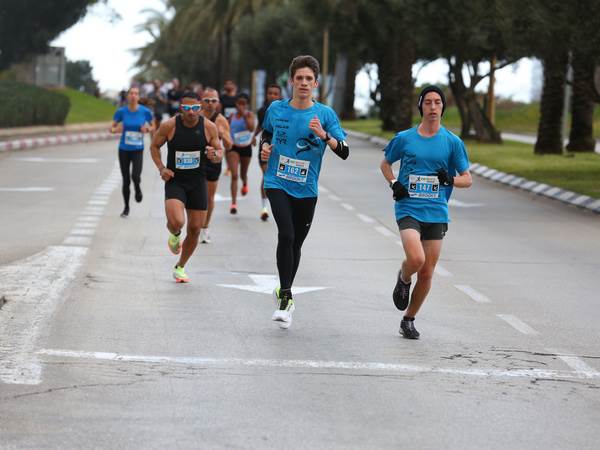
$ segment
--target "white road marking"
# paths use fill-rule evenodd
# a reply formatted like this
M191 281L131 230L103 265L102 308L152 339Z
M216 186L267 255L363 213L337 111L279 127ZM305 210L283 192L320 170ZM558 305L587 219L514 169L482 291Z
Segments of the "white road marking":
M216 193L214 199L215 202L229 202L233 199L229 196L223 196L218 193ZM244 197L238 196L237 199L238 203L240 201L244 201L246 197Z
M334 201L340 201L341 199L341 198L335 195L331 194L327 197L331 200Z
M81 216L77 218L78 221L93 222L99 222L100 220L101 219L97 216Z
M34 353L36 341L62 298L64 290L74 278L84 259L88 249L78 247L52 246L42 252L12 264L0 267L1 293L9 300L4 306L0 315L0 381L5 383L28 384L38 384L41 380L41 367L37 357Z
M94 229L85 228L72 228L70 232L71 235L88 236L92 236L96 233Z
M0 187L0 192L49 192L54 191L54 188L48 187L24 187L18 188Z
M464 293L476 302L481 303L491 303L491 300L487 297L468 285L454 285L454 287Z
M74 226L74 229L80 229L85 228L90 229L94 229L98 226L97 222L76 222Z
M549 352L556 354L556 356L577 372L585 376L589 376L592 377L600 375L595 369L590 366L577 356L567 355L555 349L548 349Z
M351 205L347 203L341 203L341 206L348 211L353 211L355 208Z
M366 223L374 223L375 221L374 219L366 215L358 213L357 216L360 220Z
M446 277L451 277L453 276L451 272L450 272L442 266L438 264L437 264L434 270L435 273L441 276Z
M128 363L146 363L172 365L186 365L222 367L240 366L244 367L305 369L363 371L402 373L428 373L458 376L470 376L484 378L515 378L559 380L564 379L600 379L600 374L584 374L580 372L560 371L534 368L528 369L505 370L489 368L447 368L436 366L426 366L392 363L349 361L296 360L253 359L229 358L191 357L132 355L109 352L93 352L47 349L42 349L36 354L50 357L86 359Z
M448 205L451 206L464 208L468 208L485 206L485 204L479 203L471 203L463 202L455 199L451 199L448 201Z
M69 236L63 240L62 244L65 245L69 245L86 247L90 245L92 240L88 237L80 236Z
M539 333L527 324L516 317L512 315L502 314L497 314L497 316L506 322L514 328L520 332L527 335L538 335Z
M272 294L273 290L279 285L279 277L276 275L267 275L251 274L248 275L254 284L250 285L224 284L218 284L218 286L265 294ZM294 295L326 289L326 287L298 287L294 286L292 291Z
M13 157L9 159L25 162L48 163L76 163L91 164L96 163L100 160L93 158L59 158L37 157Z
M328 193L331 191L325 187L321 185L319 185L318 188L320 192L324 193Z
M96 200L90 199L87 204L93 206L103 206L107 204L108 203L107 200Z
M88 215L103 215L104 211L104 207L90 206L89 206L84 209L83 214Z
M374 227L374 229L384 236L389 237L396 237L396 235L391 231L385 227L383 226L378 226Z

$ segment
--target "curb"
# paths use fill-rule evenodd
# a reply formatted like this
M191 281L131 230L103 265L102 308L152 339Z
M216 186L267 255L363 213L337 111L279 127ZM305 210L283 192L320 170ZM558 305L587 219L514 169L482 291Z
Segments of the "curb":
M54 136L34 138L26 138L1 142L0 143L0 152L12 150L21 150L47 146L65 144L69 144L107 140L120 137L120 134L112 134L108 132L92 132L90 133L85 133L67 134Z
M600 199L593 198L588 196L565 190L561 188L530 180L511 174L499 171L477 163L473 163L470 167L470 171L475 174L482 177L505 185L523 190L555 200L600 214ZM346 130L347 134L353 137L366 140L375 144L385 146L389 141L383 138L351 130Z

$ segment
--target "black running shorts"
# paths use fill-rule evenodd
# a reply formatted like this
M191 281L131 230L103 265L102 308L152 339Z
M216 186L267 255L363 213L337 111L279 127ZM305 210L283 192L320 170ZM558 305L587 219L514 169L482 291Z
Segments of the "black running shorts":
M234 151L240 155L240 157L251 157L252 155L252 148L251 146L241 147L233 146L231 150L229 151Z
M430 240L442 240L444 237L448 229L448 223L433 223L421 222L410 216L406 216L397 220L399 230L409 229L413 229L419 232L421 241Z
M194 181L185 180L187 181L171 179L165 183L165 199L177 199L183 202L186 209L205 211L208 205L208 200L206 178L202 177L195 177Z
M218 181L219 178L222 170L222 164L221 162L217 163L213 163L209 161L207 161L205 168L206 176L206 180L210 182L213 182Z

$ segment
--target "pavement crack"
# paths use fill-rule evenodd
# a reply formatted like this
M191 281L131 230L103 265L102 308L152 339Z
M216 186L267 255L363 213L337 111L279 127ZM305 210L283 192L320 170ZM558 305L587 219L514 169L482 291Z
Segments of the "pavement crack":
M46 390L30 392L29 393L19 394L2 398L3 401L19 399L19 398L30 397L39 395L50 394L63 391L92 388L97 387L105 387L128 386L141 383L149 382L155 380L136 380L132 381L119 383L105 383L83 384L79 384L46 389Z
M562 353L546 352L533 351L513 349L493 349L493 351L500 352L505 352L524 353L533 356L548 356L552 357L565 356L571 356L586 359L600 360L600 356L590 355L578 355ZM506 355L509 357L512 355Z

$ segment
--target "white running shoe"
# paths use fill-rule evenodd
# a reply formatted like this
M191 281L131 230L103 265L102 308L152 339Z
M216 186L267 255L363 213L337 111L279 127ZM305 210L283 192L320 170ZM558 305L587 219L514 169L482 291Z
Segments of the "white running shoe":
M209 233L209 229L207 228L202 228L200 234L200 242L202 243L209 244L212 242Z
M282 300L279 296L279 288L274 288L273 294L276 300L276 304L278 308L273 314L272 319L274 321L279 322L279 327L283 329L287 329L291 326L292 320L292 314L295 309L294 301L291 297L287 298L287 303L282 310Z

